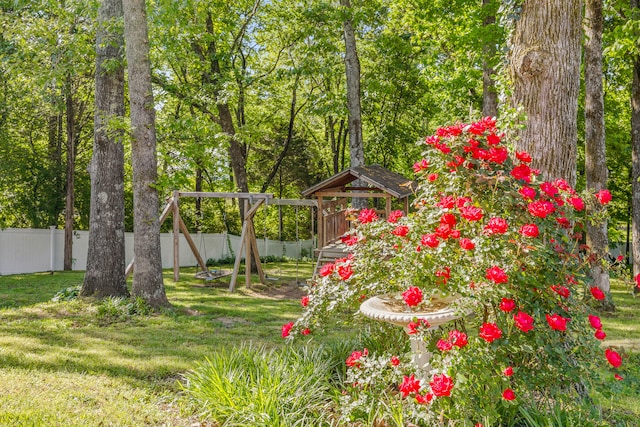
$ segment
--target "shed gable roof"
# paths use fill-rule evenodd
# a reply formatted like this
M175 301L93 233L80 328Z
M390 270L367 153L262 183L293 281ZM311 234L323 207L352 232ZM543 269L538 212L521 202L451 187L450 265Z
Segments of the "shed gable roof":
M303 191L302 194L306 198L320 191L327 189L333 189L339 187L343 187L357 179L361 179L369 185L385 192L397 198L405 198L412 194L412 187L413 181L399 174L392 172L385 168L379 165L372 165L366 166L362 165L346 169L339 173Z

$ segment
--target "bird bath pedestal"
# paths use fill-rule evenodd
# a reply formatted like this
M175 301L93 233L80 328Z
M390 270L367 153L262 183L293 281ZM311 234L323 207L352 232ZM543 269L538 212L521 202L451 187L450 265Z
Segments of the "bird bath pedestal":
M457 319L461 317L451 306L451 302L457 297L435 298L431 300L430 307L422 311L409 311L405 303L399 298L393 295L383 295L370 298L363 302L360 307L360 311L363 315L372 319L386 322L401 326L409 333L408 325L416 319L422 319L428 322L429 326L429 330L434 330L443 324ZM430 369L430 364L431 354L426 347L425 343L421 337L414 335L409 335L413 357L413 361L417 368L421 370L426 374Z

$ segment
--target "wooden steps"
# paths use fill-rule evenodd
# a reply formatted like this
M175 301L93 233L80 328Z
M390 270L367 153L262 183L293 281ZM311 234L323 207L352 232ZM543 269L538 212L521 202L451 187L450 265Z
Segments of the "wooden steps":
M334 242L322 248L316 250L317 256L317 260L312 279L315 278L322 266L328 263L332 263L341 258L346 258L350 252L348 248L344 243L340 242Z

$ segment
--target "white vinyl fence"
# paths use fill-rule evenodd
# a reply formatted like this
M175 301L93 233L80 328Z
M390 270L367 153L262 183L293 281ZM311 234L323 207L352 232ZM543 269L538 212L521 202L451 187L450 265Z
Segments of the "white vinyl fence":
M30 273L48 271L58 271L63 269L64 239L64 229L10 229L0 230L0 275ZM203 259L219 259L236 256L240 244L240 236L225 234L207 234L195 233L191 235ZM284 242L265 239L257 239L260 256L286 256L292 258L301 258L312 253L314 243L310 240L294 242ZM75 231L73 243L73 270L84 270L87 264L88 231ZM162 268L171 268L173 264L173 233L161 233ZM184 236L180 234L180 266L197 266L197 261L192 253ZM125 233L126 264L133 258L133 233Z

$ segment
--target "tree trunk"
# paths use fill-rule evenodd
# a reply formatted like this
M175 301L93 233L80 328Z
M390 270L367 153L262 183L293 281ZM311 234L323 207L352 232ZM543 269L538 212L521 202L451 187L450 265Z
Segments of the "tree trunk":
M149 46L145 4L145 0L123 0L126 53L128 67L130 108L131 112L132 140L133 189L134 201L134 250L135 264L132 288L132 295L144 299L151 307L160 307L169 305L166 295L163 282L160 243L160 230L158 213L159 207L159 197L155 186L157 179L155 116L149 56Z
M66 85L66 146L67 152L66 161L66 187L65 210L64 243L64 252L63 269L66 271L72 270L73 264L73 233L75 197L74 199L75 181L76 139L76 132L75 113L72 82L70 74L68 75Z
M640 174L640 57L636 57L634 61L633 72L633 78L631 96L631 105L632 109L631 124L632 156L632 236L632 246L631 250L633 258L633 276L640 274ZM630 0L635 13L640 6L638 0Z
M113 31L112 21L122 18L122 0L104 0L99 7L96 40L96 76L93 156L89 167L91 182L91 195L89 236L86 271L81 292L82 296L128 296L125 274L124 210L124 159L123 134L119 130L110 128L110 121L124 118L124 84L123 41L121 33Z
M509 72L513 85L512 103L522 108L526 116L526 126L520 133L517 149L529 152L533 158L532 167L539 169L544 179L563 178L573 186L576 182L577 111L580 79L581 19L581 0L525 0L510 41L509 52Z
M606 188L607 184L608 172L606 162L604 108L602 61L603 0L586 0L584 29L585 33L585 155L586 185L587 189L596 192ZM610 291L610 279L608 271L608 238L607 221L597 225L593 225L587 222L587 243L597 260L590 272L593 283L608 295ZM608 297L604 308L610 309L614 308L610 298Z
M496 117L498 113L498 95L496 89L495 81L492 77L495 71L492 62L496 52L496 43L487 35L491 32L488 27L495 25L495 6L493 0L482 0L482 6L484 10L485 16L483 20L484 33L489 40L485 40L483 44L483 97L482 112L483 116Z
M357 53L355 33L352 18L353 12L351 8L350 0L339 0L345 15L343 22L343 27L345 46L345 61L347 93L348 122L350 157L350 163L351 167L359 166L365 164L363 143L361 113L360 86L360 64ZM367 200L354 198L352 201L352 206L359 209L363 208L367 206ZM359 187L365 185L359 180L357 180L352 184Z

